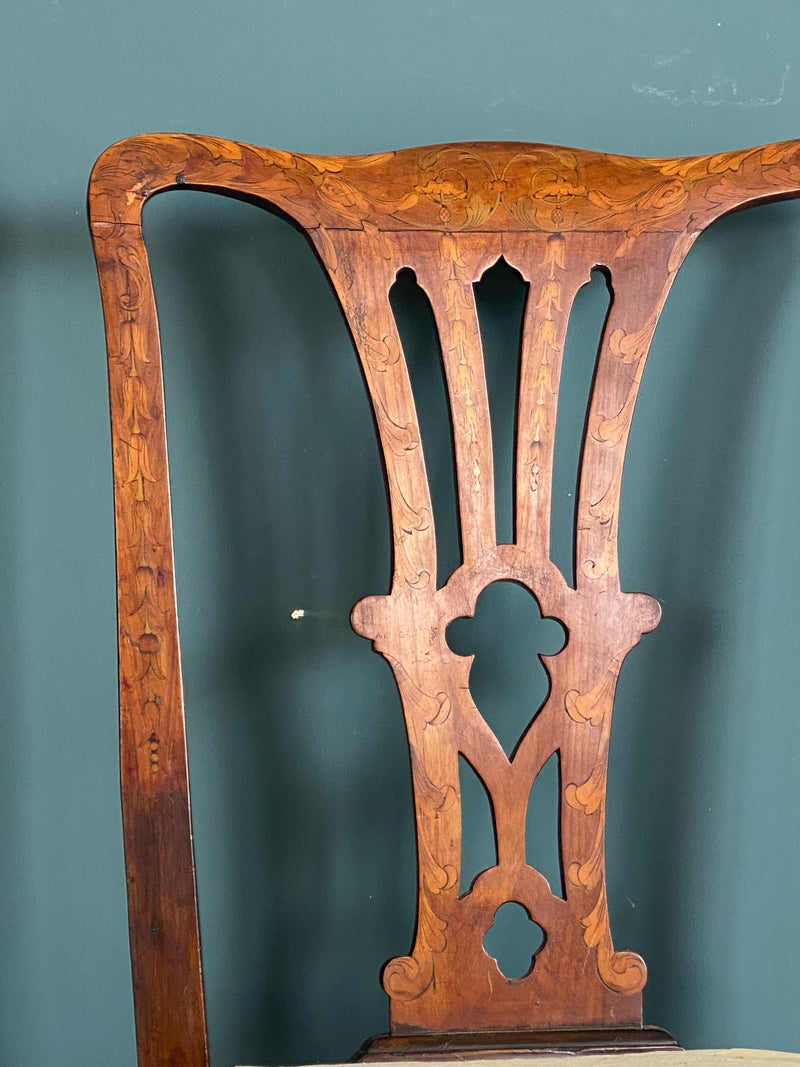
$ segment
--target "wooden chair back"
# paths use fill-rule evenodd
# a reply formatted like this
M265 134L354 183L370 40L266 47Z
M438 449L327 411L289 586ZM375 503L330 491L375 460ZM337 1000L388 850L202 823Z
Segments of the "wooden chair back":
M558 1031L568 1047L579 1030L585 1043L657 1045L670 1039L643 1031L641 997L647 967L636 953L615 949L609 927L604 850L607 766L615 686L625 655L659 622L659 604L649 596L620 589L617 548L623 463L639 386L656 322L677 271L698 234L716 218L750 204L800 195L800 141L697 158L639 159L522 143L455 144L346 158L294 154L200 136L154 135L124 140L103 153L91 177L90 212L106 317L113 430L118 567L122 793L139 1062L144 1065L208 1063L192 846L158 325L140 217L147 198L171 188L203 189L255 201L289 217L304 230L332 281L356 344L379 431L391 508L394 570L390 593L366 597L353 608L352 623L391 664L402 701L411 753L418 855L417 926L412 950L388 962L382 980L391 1004L391 1035L371 1048L372 1056L449 1046L535 1047L535 1031ZM562 651L545 658L551 692L509 756L469 693L471 659L451 651L445 632L453 619L473 615L480 592L499 580L519 583L568 634ZM438 330L452 426L462 559L454 574L438 574L431 492L410 377L388 294L403 268L410 268L430 301ZM552 473L562 353L572 300L597 265L609 275L614 300L603 332L586 416L574 534L575 580L562 575L550 555ZM497 543L493 443L474 285L501 257L529 283L521 344L516 436L514 540ZM555 755L559 764L562 891L527 862L524 831L530 791L541 769ZM469 762L490 796L496 836L497 862L460 891L462 838L459 755ZM499 907L518 902L544 931L545 940L526 976L507 979L483 945Z

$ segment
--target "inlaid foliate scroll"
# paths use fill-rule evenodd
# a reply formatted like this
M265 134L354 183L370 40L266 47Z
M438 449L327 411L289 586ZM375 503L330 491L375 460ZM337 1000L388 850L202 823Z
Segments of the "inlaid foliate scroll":
M138 967L137 1018L141 1049L157 1047L171 1009L162 990L181 990L189 1035L170 1038L196 1050L190 1062L205 1062L192 868L157 323L141 230L141 208L148 196L168 188L193 187L255 198L291 216L305 229L335 287L361 360L381 440L391 506L394 572L389 595L367 597L354 607L353 624L391 664L402 701L411 755L419 866L417 929L411 952L389 961L383 973L394 1033L640 1026L646 966L636 953L615 950L609 925L604 844L608 756L615 686L626 655L659 620L659 605L649 596L620 589L617 545L623 467L636 398L658 316L679 266L699 232L720 214L759 200L796 195L800 179L800 148L796 142L695 159L645 160L525 144L462 144L351 158L298 155L202 137L156 135L122 142L100 157L91 187L92 220L106 307L114 427L120 603L124 801L132 935ZM445 635L451 621L474 613L479 593L499 580L517 582L535 597L543 616L560 621L567 636L562 650L545 658L551 691L509 756L501 746L470 693L470 658L452 652ZM413 388L388 294L403 269L412 269L433 310L441 348L454 443L462 561L453 574L438 574L433 508ZM572 300L598 264L609 275L614 300L603 332L586 419L575 527L575 581L566 579L550 558L551 493L561 365ZM498 543L495 525L493 441L474 285L501 257L529 283L521 347L515 469L515 527L512 543ZM562 891L527 861L525 825L531 787L553 756L559 761ZM463 892L459 757L466 759L485 785L493 807L497 860ZM483 945L501 905L520 903L546 935L527 975L507 979ZM142 845L157 849L178 820L187 848L160 852L161 880L173 878L184 887L177 905L146 862ZM146 937L156 913L170 943L166 949Z

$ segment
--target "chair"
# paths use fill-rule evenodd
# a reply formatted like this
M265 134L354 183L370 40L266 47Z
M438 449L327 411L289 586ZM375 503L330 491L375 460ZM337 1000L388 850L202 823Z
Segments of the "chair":
M640 159L522 143L452 144L351 158L292 154L207 137L161 134L123 140L99 157L88 199L106 318L113 427L118 571L122 796L139 1065L208 1064L192 847L158 326L140 218L144 202L155 193L182 187L219 192L268 205L304 229L335 288L358 350L382 445L393 527L394 575L390 594L365 597L353 609L352 624L390 662L401 695L411 754L418 856L417 928L412 951L387 963L382 980L390 999L391 1033L365 1046L366 1059L515 1051L664 1050L677 1047L668 1033L643 1026L641 993L648 973L640 956L613 947L606 892L604 834L609 739L616 682L626 654L660 621L655 599L620 589L617 554L620 489L629 430L651 338L676 272L699 233L719 216L752 204L800 195L800 141L693 159ZM544 617L559 620L568 636L563 649L545 658L551 692L508 757L469 693L471 658L453 653L445 634L451 621L473 615L480 592L495 582L516 582L534 596ZM411 268L432 306L441 345L453 433L463 563L450 575L438 574L431 494L410 378L388 294L402 268ZM553 457L562 350L572 301L597 264L609 273L615 296L602 337L587 414L574 533L575 581L568 581L550 559L550 530ZM473 284L501 257L530 283L521 347L515 478L514 543L497 543L492 435ZM559 764L562 895L525 857L525 824L529 794L541 769L554 755ZM460 891L461 839L460 755L475 769L492 801L498 860ZM527 975L506 978L483 945L499 908L509 901L520 904L546 935Z

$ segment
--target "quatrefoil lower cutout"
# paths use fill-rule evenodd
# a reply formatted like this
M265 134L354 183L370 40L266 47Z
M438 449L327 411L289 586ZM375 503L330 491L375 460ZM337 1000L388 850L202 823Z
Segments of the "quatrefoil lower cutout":
M526 908L513 900L503 904L497 909L492 924L484 935L483 948L495 960L501 973L508 979L513 980L519 979L529 974L535 963L535 957L545 943L546 935L542 927L531 918Z
M547 699L551 680L539 656L559 653L566 644L566 631L562 624L553 618L543 618L536 598L523 586L513 581L503 580L489 584L478 596L474 618L458 617L447 626L446 639L450 649L459 655L474 655L469 681L471 697L509 757L530 723ZM515 620L512 628L508 626L509 619Z

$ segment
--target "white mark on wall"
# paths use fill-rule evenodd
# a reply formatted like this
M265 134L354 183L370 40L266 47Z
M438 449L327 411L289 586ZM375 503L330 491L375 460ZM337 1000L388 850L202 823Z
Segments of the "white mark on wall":
M631 87L635 93L660 99L676 106L693 106L755 108L778 106L783 101L791 65L787 62L780 73L774 94L754 96L741 94L737 78L726 75L718 75L708 79L702 88L693 88L682 90L661 87L647 83L632 83ZM684 55L689 54L691 50L684 51L655 62L654 66L668 67Z
M334 613L330 611L316 609L310 609L296 608L289 614L292 620L297 621L306 618L312 618L323 619L332 618Z
M693 48L686 47L676 53L665 56L653 57L652 62L653 67L658 69L671 67L685 57L691 55L693 51Z
M484 113L486 113L508 103L508 102L516 99L519 94L519 88L513 88L508 93L504 93L490 100L490 101L484 108Z

